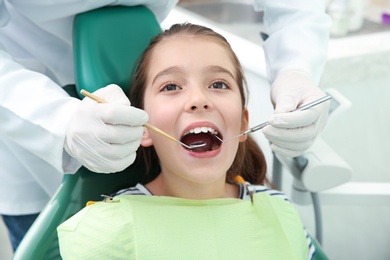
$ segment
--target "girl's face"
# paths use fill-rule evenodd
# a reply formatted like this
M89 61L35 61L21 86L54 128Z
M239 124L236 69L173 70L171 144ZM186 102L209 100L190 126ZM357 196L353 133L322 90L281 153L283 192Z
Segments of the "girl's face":
M149 115L149 123L159 128L177 139L189 144L196 141L203 141L207 143L205 147L192 150L188 150L179 144L146 129L141 144L145 146L154 145L159 157L162 171L159 177L166 181L192 189L203 188L208 185L214 187L218 186L223 187L225 183L226 172L230 167L236 155L239 142L244 141L245 137L221 144L213 135L217 134L221 139L226 139L247 130L248 124L248 113L243 108L239 88L235 80L236 75L233 63L225 47L212 38L204 36L198 37L180 35L165 39L154 49L150 61L144 99L144 109Z

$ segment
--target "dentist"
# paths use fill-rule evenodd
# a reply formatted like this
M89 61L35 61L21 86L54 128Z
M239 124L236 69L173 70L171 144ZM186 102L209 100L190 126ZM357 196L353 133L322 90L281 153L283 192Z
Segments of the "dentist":
M145 5L154 12L158 20L162 21L177 2L177 0L102 0L98 1L72 0L49 1L39 0L24 1L16 0L0 0L0 166L0 214L7 226L14 251L30 226L59 186L64 173L73 173L82 165L95 172L108 173L121 171L134 162L143 132L143 125L148 119L148 115L143 111L130 106L128 98L118 86L112 85L99 90L96 94L108 101L106 105L92 106L90 100L86 99L82 101L71 97L61 88L68 84L74 84L72 41L72 25L74 16L79 13L110 5Z
M298 113L288 113L301 105L312 101L325 95L318 86L326 60L331 23L331 19L325 12L325 0L308 1L304 0L285 1L281 0L255 0L255 10L264 10L264 26L269 37L264 41L264 49L266 60L268 79L271 85L271 100L275 108L274 115L269 119L270 125L263 129L264 136L271 142L271 149L277 154L289 157L294 157L300 155L311 146L317 136L326 124L329 110L329 101L314 108Z

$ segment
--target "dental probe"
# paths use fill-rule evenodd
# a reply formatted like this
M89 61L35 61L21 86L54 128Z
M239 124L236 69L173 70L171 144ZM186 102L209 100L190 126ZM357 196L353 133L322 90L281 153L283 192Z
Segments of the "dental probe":
M206 145L206 142L195 142L190 145L188 145L180 141L173 137L156 127L148 123L145 123L143 126L171 140L176 142L185 147L188 149L193 149L202 147ZM79 92L83 95L99 103L105 103L107 102L103 99L83 89Z
M215 135L216 138L223 143L229 141L247 134L255 132L263 128L268 125L269 125L269 122L267 121L251 128L240 134L225 140L220 139L219 137ZM332 98L332 96L328 95L308 103L296 109L291 111L292 112L301 111L306 110L310 108L326 101Z

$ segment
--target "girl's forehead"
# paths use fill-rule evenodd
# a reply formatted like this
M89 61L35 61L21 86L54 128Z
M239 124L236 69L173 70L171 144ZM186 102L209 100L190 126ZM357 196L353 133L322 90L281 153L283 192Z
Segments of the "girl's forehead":
M224 51L228 51L223 47L225 47L221 40L221 39L218 38L213 36L207 35L200 35L186 34L182 34L172 35L165 38L163 38L161 42L156 45L158 46L162 46L166 45L170 46L175 45L179 45L183 44L189 47L196 45L200 45L202 44L206 46L210 45L208 46L216 45L224 49Z
M194 66L195 64L202 65L218 65L226 67L230 69L233 74L234 72L235 65L229 49L220 40L210 36L184 35L175 35L166 38L159 42L155 47L150 57L150 69L152 69L161 66Z

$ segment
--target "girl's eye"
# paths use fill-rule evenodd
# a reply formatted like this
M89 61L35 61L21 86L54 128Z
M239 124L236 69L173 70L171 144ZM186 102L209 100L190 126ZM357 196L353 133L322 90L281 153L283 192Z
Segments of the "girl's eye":
M172 83L168 83L170 84L167 84L164 86L163 87L161 90L162 91L171 91L178 90L182 89L177 85Z
M227 84L225 82L219 81L217 82L215 82L211 84L210 88L215 89L227 89L229 88Z

